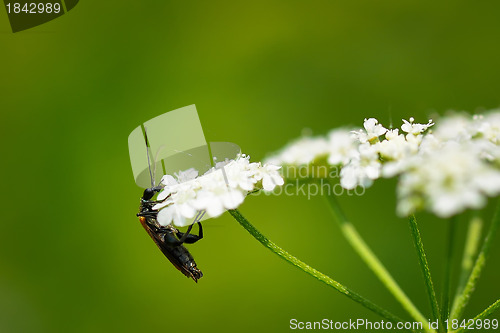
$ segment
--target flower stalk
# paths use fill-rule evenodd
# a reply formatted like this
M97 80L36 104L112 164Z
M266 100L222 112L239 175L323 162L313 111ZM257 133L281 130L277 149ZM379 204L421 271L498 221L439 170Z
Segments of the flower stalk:
M411 316L412 318L426 326L427 320L408 297L382 263L357 231L353 224L348 221L335 198L331 195L327 195L326 198L333 214L345 238L357 253L384 285L395 298Z
M500 308L500 299L499 299L475 317L474 317L473 321L485 319L486 318L492 314ZM453 332L456 333L467 331L463 329L465 328L461 328L455 331Z
M411 215L409 218L409 224L414 244L416 248L420 267L422 271L424 277L426 288L431 307L432 313L432 320L435 321L441 319L439 308L434 288L428 263L422 241L420 234L415 216ZM444 325L439 325L441 332Z
M441 312L442 318L441 317L443 324L449 316L451 280L452 272L452 265L454 257L454 249L457 220L456 218L452 218L447 221L448 225L448 231L446 252L445 256L444 269L444 275L442 291L442 308Z
M479 249L479 245L480 241L483 224L483 221L480 217L476 216L471 219L469 224L465 243L464 247L464 251L461 264L461 270L458 284L454 298L452 308L456 308L458 300L464 289L467 283L468 278L470 274L474 263L474 259Z
M244 228L257 240L263 245L284 260L293 265L343 294L356 302L360 304L389 321L393 323L404 322L403 320L384 309L338 282L301 261L281 248L271 241L256 229L237 209L229 210L228 211L240 224Z
M500 221L500 203L499 203L496 210L489 230L480 252L475 262L474 266L463 291L461 295L459 295L451 311L450 319L460 319L461 316L469 300L484 267L499 225Z

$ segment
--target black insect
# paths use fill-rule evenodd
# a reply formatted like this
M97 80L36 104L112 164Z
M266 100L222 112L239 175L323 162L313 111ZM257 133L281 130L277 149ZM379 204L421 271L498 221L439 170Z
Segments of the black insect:
M203 230L200 221L205 212L199 212L193 223L188 228L185 234L170 224L165 227L160 225L157 220L158 211L153 210L153 206L160 202L152 200L155 194L163 189L163 186L154 186L154 181L155 177L151 170L151 164L149 158L149 143L145 127L143 127L147 152L148 164L151 180L152 187L145 190L141 199L140 211L137 215L141 224L162 252L173 265L186 276L192 278L195 282L203 276L202 272L198 268L192 256L183 244L192 244L203 238ZM199 231L198 235L189 234L195 222L199 227Z
M141 224L162 252L173 265L186 276L192 278L195 282L203 276L202 272L198 269L195 261L190 253L183 245L185 243L190 244L194 243L203 238L203 230L200 222L196 222L199 227L199 235L190 234L194 223L189 226L185 234L171 225L163 226L159 225L157 219L158 211L153 210L152 207L159 202L152 200L152 197L163 188L160 186L145 189L142 199L141 200L140 211L137 215ZM199 214L195 221L203 215Z

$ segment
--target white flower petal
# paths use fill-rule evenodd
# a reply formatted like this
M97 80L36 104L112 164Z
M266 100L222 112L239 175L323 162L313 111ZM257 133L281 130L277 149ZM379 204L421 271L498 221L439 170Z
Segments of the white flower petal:
M164 175L161 180L161 183L165 185L166 186L170 186L178 184L177 180L172 176L170 175Z
M241 191L236 190L232 189L227 191L227 193L221 196L221 201L223 205L224 208L229 209L234 209L238 207L243 201L244 200L244 196Z
M257 183L262 180L264 189L273 188L278 185L283 185L284 181L279 172L280 167L269 164L263 166L259 163L249 163L249 156L242 155L235 160L219 162L216 168L209 169L203 176L197 177L198 172L194 169L190 169L176 173L177 180L169 175L163 177L162 182L165 186L157 197L163 201L153 206L153 210L158 210L158 222L162 225L174 224L178 226L183 226L190 222L185 219L192 219L198 211L204 210L210 218L220 216L226 209L235 209L242 203L249 192L254 190Z
M173 205L162 209L158 212L157 219L158 223L163 226L166 226L172 223L174 214L175 214L175 208Z

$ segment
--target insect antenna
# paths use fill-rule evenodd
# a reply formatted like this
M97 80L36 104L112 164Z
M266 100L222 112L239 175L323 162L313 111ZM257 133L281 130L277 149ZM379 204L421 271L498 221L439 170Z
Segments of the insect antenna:
M196 161L201 162L205 167L210 168L214 165L210 164L209 164L204 161L199 157L197 157L191 153L190 153L183 151L178 150L174 149L176 150L172 150L177 153L181 153L186 155L190 157L191 158ZM210 151L209 149L209 155L211 159L211 155L212 156ZM209 145L206 146L209 147Z
M146 128L142 123L141 126L145 140L146 148L148 162L149 174L150 172L151 187L154 187L155 185L155 178L153 177L154 173L155 172L152 172L150 157L150 146L147 134ZM156 162L155 165L156 167Z

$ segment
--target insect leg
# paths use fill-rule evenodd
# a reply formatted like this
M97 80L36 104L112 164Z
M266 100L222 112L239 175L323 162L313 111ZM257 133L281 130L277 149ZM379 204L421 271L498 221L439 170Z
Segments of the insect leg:
M155 211L149 212L145 211L147 212L141 212L136 214L136 216L141 217L139 216L148 217L156 217L158 213Z
M146 204L155 204L162 203L166 200L144 200L143 202Z
M179 231L176 234L176 235L179 239L180 244L184 243L185 240L190 236L190 232L194 224L189 225L188 229L185 234Z
M203 238L203 230L202 226L200 222L197 222L197 223L199 227L199 231L198 235L190 234L188 233L191 231L193 224L189 227L187 232L185 233L179 232L177 233L177 237L179 237L179 241L184 243L191 244L192 244Z

